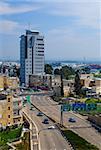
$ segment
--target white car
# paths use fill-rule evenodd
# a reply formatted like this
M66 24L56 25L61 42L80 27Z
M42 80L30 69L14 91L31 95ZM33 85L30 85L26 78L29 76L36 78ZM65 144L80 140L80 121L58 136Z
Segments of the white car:
M49 126L48 129L55 129L55 126Z

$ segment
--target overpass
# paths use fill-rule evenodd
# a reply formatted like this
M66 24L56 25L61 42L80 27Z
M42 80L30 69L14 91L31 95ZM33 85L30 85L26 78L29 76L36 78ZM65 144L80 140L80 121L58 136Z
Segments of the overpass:
M22 114L27 120L30 124L30 131L31 137L29 138L33 139L31 141L31 150L54 150L52 149L57 150L73 150L73 149L70 144L70 143L67 142L61 134L61 133L52 121L48 119L49 120L49 124L44 124L42 123L43 121L46 117L44 114L42 117L38 117L37 114L39 112L38 110L34 108L34 110L32 109L31 111L30 108L31 106L28 104L25 105L27 106L22 109ZM52 126L56 127L53 129L49 128ZM34 132L33 130L34 127ZM35 138L36 136L36 140Z

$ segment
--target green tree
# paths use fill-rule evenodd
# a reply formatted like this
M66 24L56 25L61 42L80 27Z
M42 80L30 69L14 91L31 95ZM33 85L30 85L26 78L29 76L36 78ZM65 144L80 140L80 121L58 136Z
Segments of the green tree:
M45 64L45 73L48 74L52 74L53 69L51 65L49 64Z
M80 95L82 86L81 85L79 73L78 69L75 73L75 79L74 88L74 92L77 94L75 95Z
M71 67L67 66L63 66L60 70L61 74L62 72L63 78L68 80L70 78L68 77L75 74L75 73L74 69Z
M64 96L63 83L63 75L61 73L61 96Z
M87 74L90 74L90 68L88 67L86 67L82 69L83 72Z
M60 75L61 74L60 69L56 68L54 71L55 76L56 75Z

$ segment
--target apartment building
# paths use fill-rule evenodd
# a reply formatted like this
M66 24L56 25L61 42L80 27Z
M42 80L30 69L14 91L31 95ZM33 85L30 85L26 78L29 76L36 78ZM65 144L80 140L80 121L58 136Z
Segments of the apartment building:
M38 31L34 31L26 30L26 34L25 35L21 35L20 46L20 63L21 67L20 74L20 80L21 84L23 84L28 85L29 83L29 75L33 75L42 74L44 73L44 36L39 33Z
M20 97L16 97L18 98L13 98L13 124L19 124L23 122L21 111L23 104L22 98Z
M22 99L20 98L15 98L11 95L7 95L1 94L0 97L0 127L11 126L9 125L19 124L23 122L21 113L22 103Z
M7 95L0 95L0 127L2 127L3 125L3 127L11 125L13 125L13 114L12 116L13 112L13 100L11 95L5 96Z

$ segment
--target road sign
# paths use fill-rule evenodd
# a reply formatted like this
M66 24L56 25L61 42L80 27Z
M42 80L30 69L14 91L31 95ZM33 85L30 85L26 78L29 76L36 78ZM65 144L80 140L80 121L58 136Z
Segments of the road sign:
M27 102L30 103L31 103L30 100L30 95L28 95L27 97L26 95Z
M71 104L63 104L62 108L61 106L61 111L72 111L70 110L75 111L90 111L97 110L97 104L95 103L88 103L90 104L82 103L73 103Z

